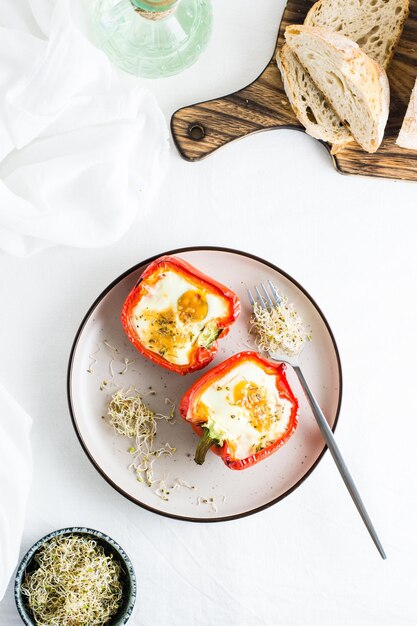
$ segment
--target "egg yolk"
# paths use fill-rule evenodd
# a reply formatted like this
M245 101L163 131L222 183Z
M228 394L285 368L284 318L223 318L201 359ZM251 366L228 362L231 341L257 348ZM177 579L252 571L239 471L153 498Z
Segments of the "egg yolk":
M195 409L195 413L198 417L201 422L206 422L210 416L210 412L209 409L205 403L200 400L199 400L196 405Z
M198 322L205 319L208 313L208 304L204 293L194 290L189 290L182 294L177 303L179 319L184 323L188 321Z
M271 427L272 419L271 411L267 401L267 396L266 389L255 384L255 383L243 380L236 384L233 390L233 395L234 403L247 409L250 415L250 423L257 431L266 431Z

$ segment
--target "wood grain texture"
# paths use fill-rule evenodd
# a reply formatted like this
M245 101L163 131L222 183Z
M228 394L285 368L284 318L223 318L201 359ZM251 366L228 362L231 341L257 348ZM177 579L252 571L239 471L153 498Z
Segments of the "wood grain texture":
M287 99L275 58L278 49L283 44L286 25L303 22L314 0L289 0L283 14L274 55L262 74L251 84L239 91L227 96L183 108L174 113L171 120L171 128L175 143L180 153L186 160L193 161L202 159L228 143L252 133L270 129L289 128L304 130L296 118ZM342 173L363 175L417 181L417 152L402 149L395 144L417 74L417 0L410 0L410 15L407 21L393 60L388 70L391 92L390 113L383 142L377 153L367 154L357 144L352 143L332 157L335 167Z

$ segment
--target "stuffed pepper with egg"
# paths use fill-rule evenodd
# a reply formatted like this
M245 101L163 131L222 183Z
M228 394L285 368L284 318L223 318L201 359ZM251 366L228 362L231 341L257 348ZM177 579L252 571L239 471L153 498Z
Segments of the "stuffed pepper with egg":
M172 256L163 256L149 265L134 288L127 297L122 310L122 324L127 335L138 351L151 360L165 368L181 374L186 374L201 369L211 362L217 350L217 340L225 336L240 313L239 299L233 291L202 273L182 259Z
M200 437L195 456L196 463L202 464L209 448L222 457L223 462L231 469L238 470L247 468L264 459L280 448L292 435L297 427L298 417L298 402L287 381L285 364L271 363L255 352L242 352L231 357L201 377L187 392L180 403L180 415L189 423Z

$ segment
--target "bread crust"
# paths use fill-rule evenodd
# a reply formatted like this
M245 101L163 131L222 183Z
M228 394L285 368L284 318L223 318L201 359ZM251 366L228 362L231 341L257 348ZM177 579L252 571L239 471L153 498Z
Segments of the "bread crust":
M416 81L413 89L404 119L398 136L396 142L397 145L403 148L413 150L417 150L417 81Z

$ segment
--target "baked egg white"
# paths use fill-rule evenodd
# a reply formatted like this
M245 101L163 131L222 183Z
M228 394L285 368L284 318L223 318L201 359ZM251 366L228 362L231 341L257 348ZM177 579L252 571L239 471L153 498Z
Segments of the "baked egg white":
M217 337L219 333L216 320L227 317L229 311L227 299L197 286L180 274L172 270L165 270L158 276L151 276L144 284L145 292L133 310L132 315L132 322L141 343L149 350L159 354L171 363L178 365L186 365L190 362L192 353L196 346L208 347Z
M224 441L228 441L236 459L244 459L274 443L287 429L292 410L292 404L288 399L281 397L276 386L276 375L266 373L262 367L251 361L246 361L239 364L211 385L199 396L193 409L194 414L202 418L201 425L208 429L211 437L218 440L221 446Z

